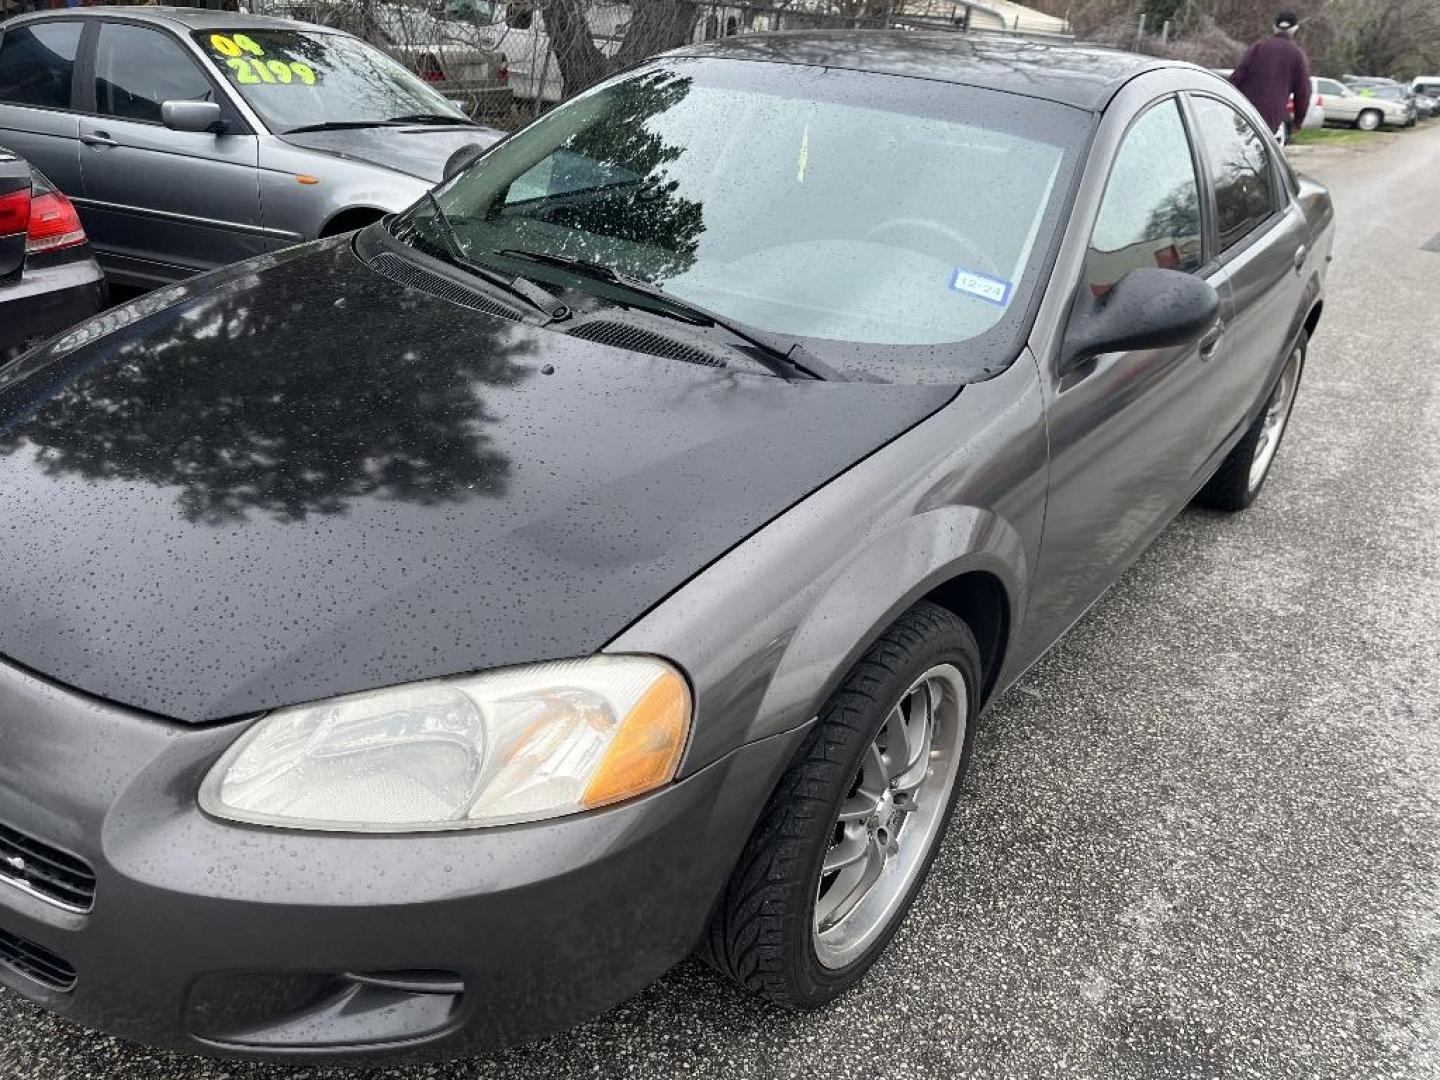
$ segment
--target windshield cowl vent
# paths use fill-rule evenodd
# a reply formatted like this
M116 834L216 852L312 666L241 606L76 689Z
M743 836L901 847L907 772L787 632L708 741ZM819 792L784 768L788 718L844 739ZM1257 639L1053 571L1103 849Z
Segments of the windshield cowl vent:
M444 276L430 271L390 252L383 252L368 260L371 269L404 286L428 293L446 301L504 319L519 321L522 317L520 311L493 299L478 290L469 288Z
M583 323L567 331L569 336L621 349L714 368L723 368L727 366L725 359L703 347L651 330L615 320L598 319Z

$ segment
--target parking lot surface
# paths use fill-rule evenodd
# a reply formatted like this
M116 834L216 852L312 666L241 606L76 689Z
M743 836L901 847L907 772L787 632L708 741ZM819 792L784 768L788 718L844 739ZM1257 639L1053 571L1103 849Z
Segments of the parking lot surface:
M1329 296L1287 440L1261 502L1237 518L1188 510L1110 594L986 717L953 828L910 920L865 985L827 1010L798 1017L756 1003L692 961L634 1000L580 1029L497 1056L432 1066L362 1070L236 1064L151 1052L73 1027L0 990L0 1076L9 1080L130 1077L175 1080L330 1080L341 1077L807 1077L1440 1077L1440 364L1440 255L1420 249L1440 228L1433 178L1440 173L1440 127L1394 141L1369 154L1307 153L1302 166L1333 186L1340 222Z

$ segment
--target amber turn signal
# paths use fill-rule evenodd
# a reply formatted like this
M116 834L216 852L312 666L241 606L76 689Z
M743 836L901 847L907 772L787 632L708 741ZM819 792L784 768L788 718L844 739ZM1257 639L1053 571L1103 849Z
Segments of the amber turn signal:
M689 690L684 680L673 671L665 671L650 686L626 716L582 797L583 805L592 808L620 801L653 789L671 781L678 767L688 733L691 707Z

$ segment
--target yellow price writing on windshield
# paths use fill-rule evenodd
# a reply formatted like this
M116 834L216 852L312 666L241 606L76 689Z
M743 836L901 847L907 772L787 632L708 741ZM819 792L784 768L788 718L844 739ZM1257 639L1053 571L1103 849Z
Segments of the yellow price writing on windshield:
M264 56L264 50L252 38L244 34L227 35L217 33L210 36L210 42L213 49L225 57L234 58L239 57L244 53L248 53L254 56Z
M211 34L209 41L213 50L225 59L225 64L232 72L236 82L244 85L297 83L308 86L314 86L318 77L312 66L302 62L277 59L265 59L265 50L252 38L244 33L222 34Z
M264 83L273 84L289 84L296 81L304 85L314 85L317 77L313 69L304 63L275 60L265 61L242 57L226 59L226 64L233 72L237 83L251 85Z

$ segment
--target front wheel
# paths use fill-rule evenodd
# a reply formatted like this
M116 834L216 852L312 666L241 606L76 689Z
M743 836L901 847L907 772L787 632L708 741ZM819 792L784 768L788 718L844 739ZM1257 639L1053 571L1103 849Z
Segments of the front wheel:
M899 928L939 846L968 761L978 704L981 664L973 635L955 615L933 604L921 603L901 617L868 651L833 694L766 807L713 914L701 954L719 970L771 1002L799 1010L822 1005L858 983Z
M1214 475L1199 494L1198 501L1213 508L1229 511L1243 510L1254 502L1266 480L1288 423L1300 382L1307 350L1307 338L1303 333L1291 353L1264 407L1249 429L1224 460Z
M1362 111L1356 121L1356 127L1363 131L1372 132L1377 130L1383 122L1383 116L1379 111L1373 110Z

